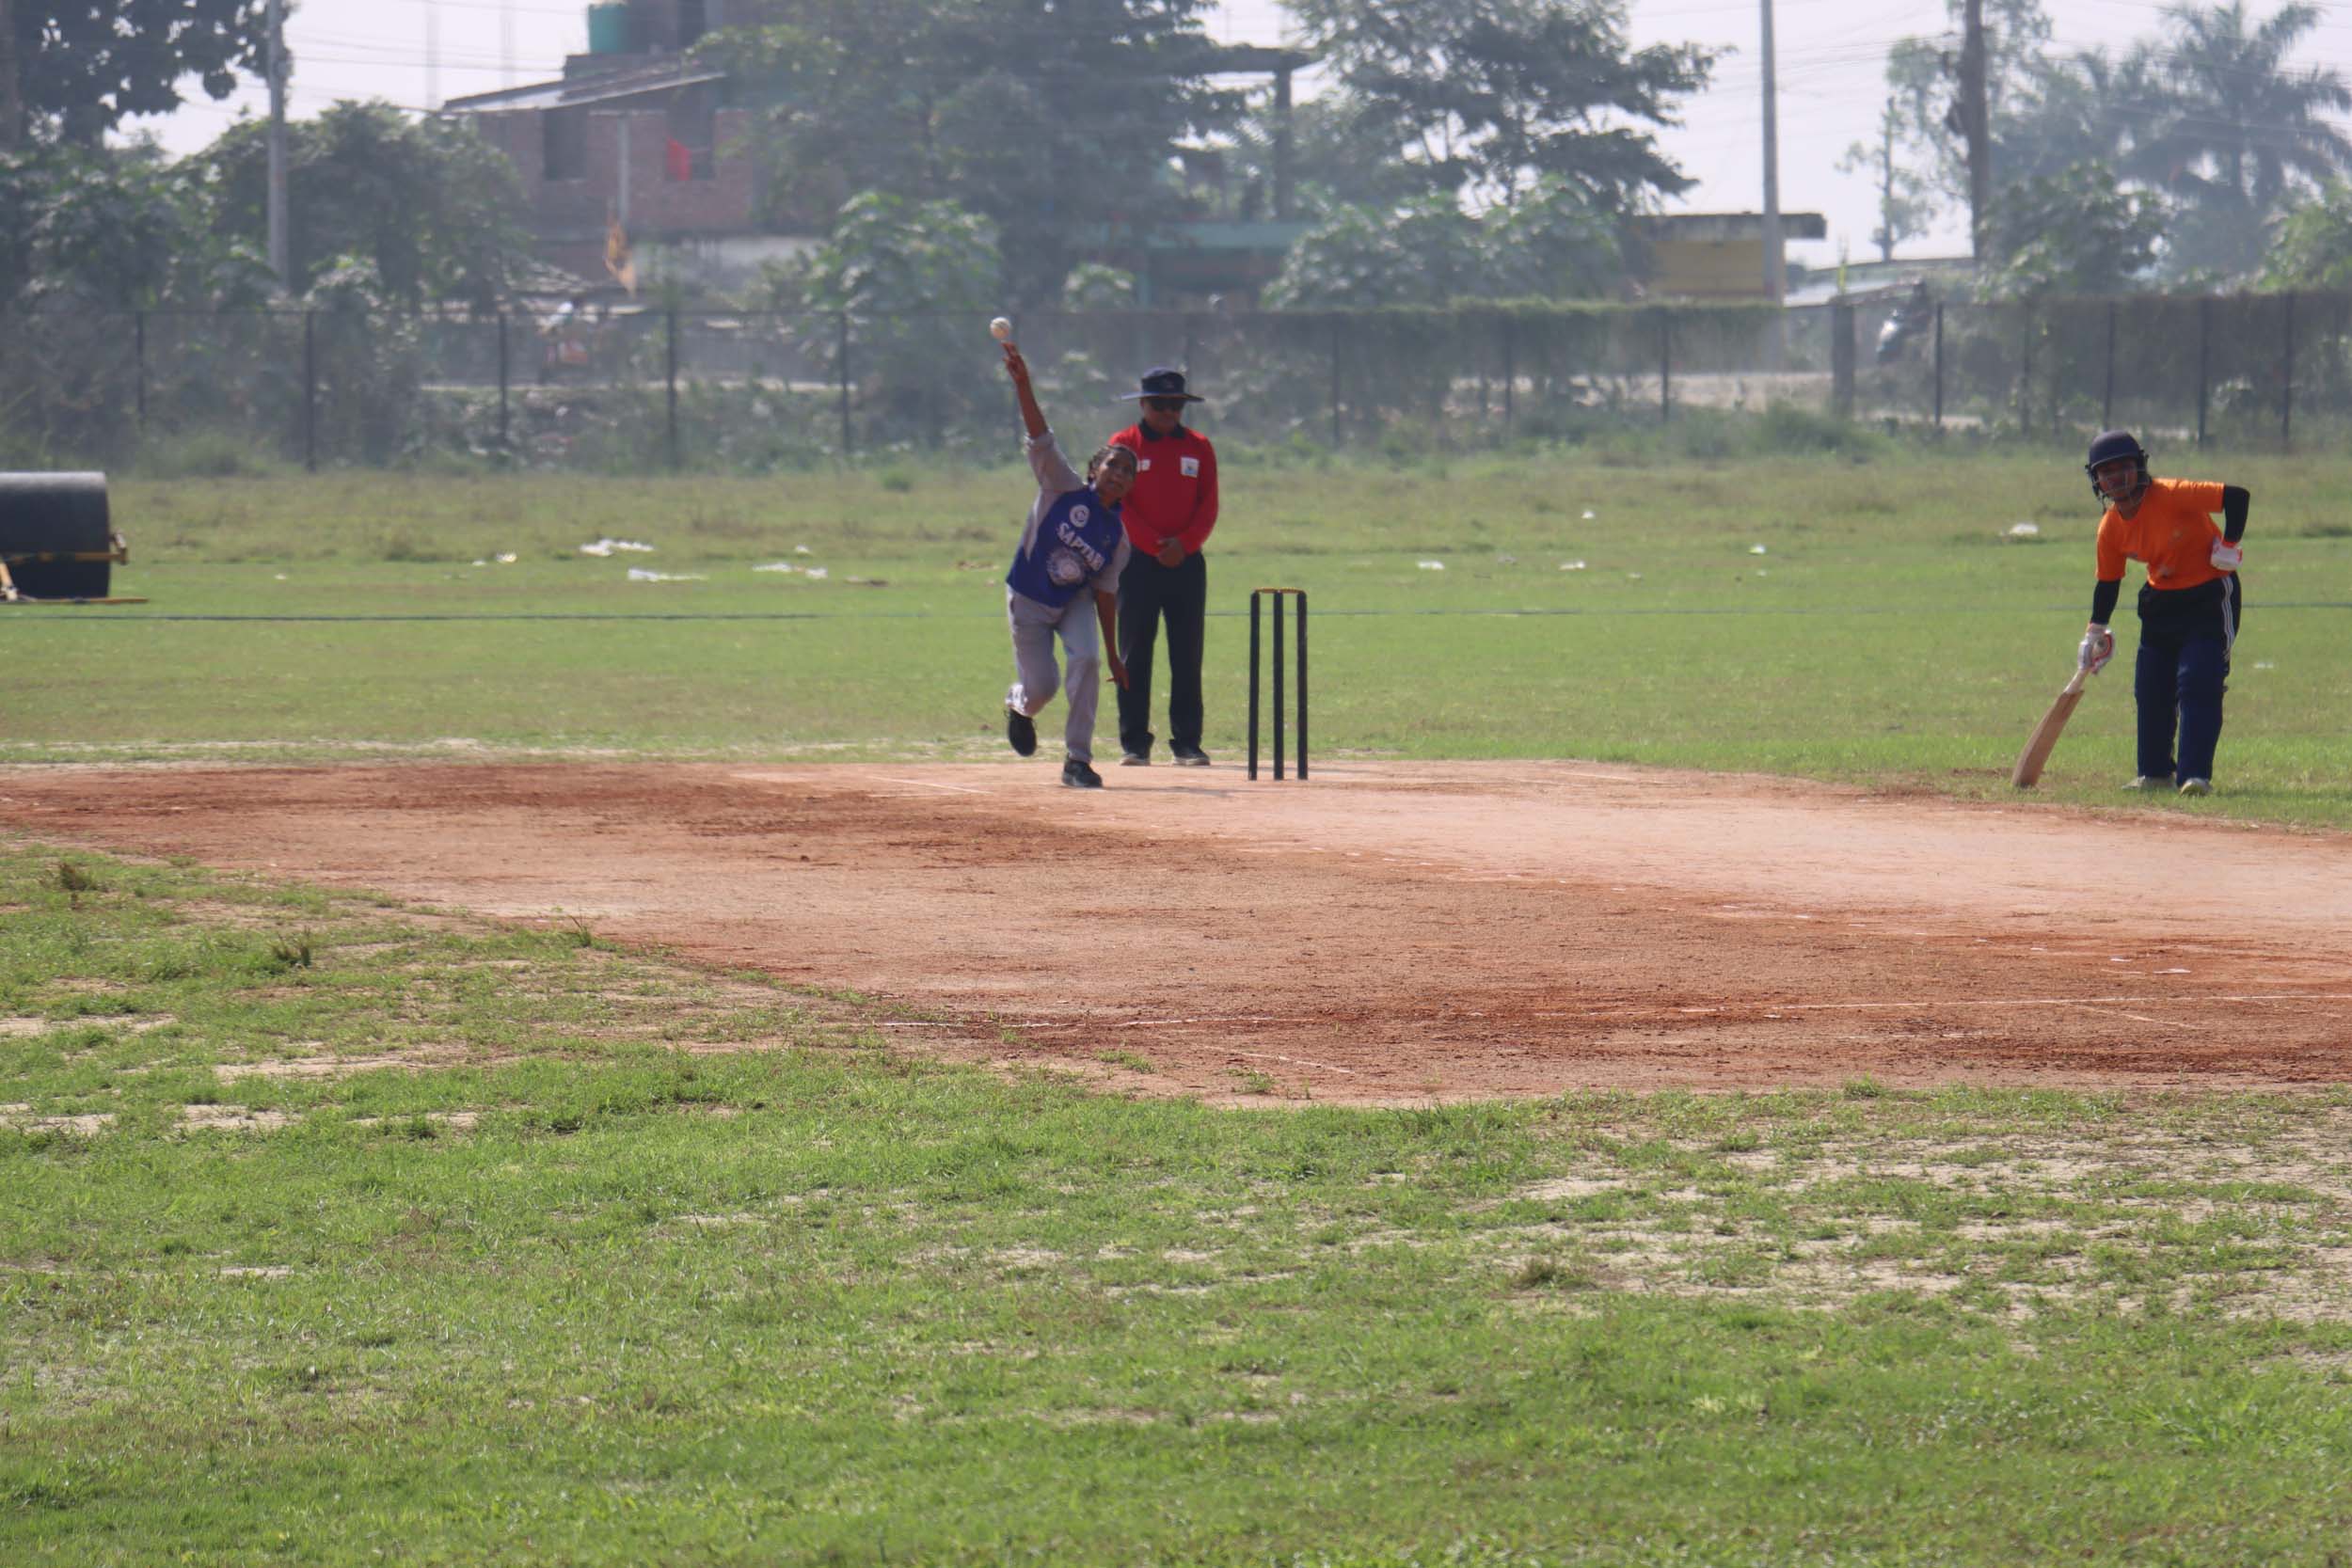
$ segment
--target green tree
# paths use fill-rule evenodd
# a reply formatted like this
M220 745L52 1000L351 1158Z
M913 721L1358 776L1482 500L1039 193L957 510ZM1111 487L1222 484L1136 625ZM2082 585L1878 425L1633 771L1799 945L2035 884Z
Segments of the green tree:
M2328 118L2352 107L2352 91L2334 69L2296 69L2289 61L2319 22L2319 8L2295 0L2260 24L2249 17L2242 0L2212 7L2175 6L2168 12L2166 39L2137 40L2112 55L2105 49L2049 55L2050 24L2038 0L1989 0L1988 89L1995 182L2004 187L2068 178L2076 167L2103 163L2127 182L2164 193L2171 216L2161 262L2174 276L2240 276L2257 266L2271 226L2297 190L2352 168L2352 140ZM1951 113L1956 46L1950 40L1912 39L1891 51L1887 76L1900 102L1905 162L1934 204L1965 201L1963 144ZM1956 19L1963 0L1947 0Z
M528 253L528 239L515 218L522 204L512 164L461 119L410 119L387 103L344 102L289 128L289 288L297 294L348 257L367 260L385 296L410 309L431 300L459 301L486 310L502 297ZM267 127L259 121L238 124L192 161L206 187L215 229L220 235L259 247L266 232Z
M1510 207L1491 209L1481 221L1481 240L1486 261L1485 293L1487 297L1561 300L1600 298L1613 293L1629 281L1632 250L1623 225L1614 215L1598 210L1582 188L1563 180L1541 180Z
M2154 47L2143 40L2112 57L2103 48L2031 62L1995 120L1997 179L2003 182L2060 175L2081 165L2105 164L2130 177L2131 159L2170 95Z
M1288 124L1294 214L1312 223L1350 207L1388 208L1428 190L1426 179L1404 161L1410 130L1394 115L1362 101L1333 92L1297 103L1291 111ZM1278 117L1269 102L1253 103L1234 123L1222 143L1229 169L1239 189L1238 216L1251 221L1276 217Z
M1692 45L1629 46L1623 6L1614 0L1290 0L1309 47L1334 71L1346 113L1396 143L1403 162L1430 190L1469 193L1507 205L1541 177L1565 182L1604 211L1629 212L1692 184L1645 128L1677 124L1677 100L1705 87L1714 53Z
M1430 192L1393 208L1350 207L1341 209L1293 245L1279 275L1263 290L1263 303L1277 309L1364 309L1395 305L1440 305L1478 293L1484 281L1484 262L1478 227L1450 193Z
M1958 71L1965 0L1945 0L1949 27L1946 36L1899 40L1889 51L1886 82L1899 108L1898 150L1925 214L1967 207L1969 188L1965 142L1957 110ZM2024 143L2016 124L2051 37L2051 24L2040 0L1986 0L1982 8L1986 40L1986 93L1995 183L2009 179L2008 162Z
M2327 117L2352 109L2352 90L2336 69L2293 69L2289 58L2320 21L2319 8L2296 0L2259 24L2251 22L2241 0L2206 8L2180 6L2169 12L2169 48L2164 66L2169 91L2161 112L2140 138L2126 167L2170 197L2179 210L2169 263L2176 272L2242 276L2259 267L2269 231L2296 191L2352 169L2352 139Z
M2269 256L2261 281L2270 289L2352 289L2352 181L2338 180L2330 183L2310 200L2289 212L2280 225L2279 239Z
M2103 165L2082 165L2060 174L2003 182L1997 191L1989 228L1988 256L1995 259L1987 277L1987 292L1998 297L2029 298L2051 294L2104 294L2144 287L2156 262L2168 218L2164 202L2150 192L2124 189L2114 173Z
M840 312L869 319L925 314L992 314L1004 284L994 221L945 199L922 200L871 190L853 197L841 210L825 243L801 261L797 268L770 270L767 288L769 308Z
M882 191L915 201L947 200L993 219L1002 236L1013 302L1050 301L1071 263L1148 221L1151 192L1181 140L1226 125L1239 101L1207 83L1216 47L1199 25L1205 0L965 0L947 8L923 0L869 0L853 8L830 0L770 0L757 25L723 31L701 45L702 56L724 67L762 117L757 147L768 176L767 218L783 230L818 228L861 191Z
M47 148L0 156L0 305L39 303L115 311L178 306L256 303L267 293L268 273L259 254L212 232L202 184L184 167L173 166L150 145L119 149Z
M994 221L945 199L924 200L869 190L846 202L823 245L789 266L770 265L752 303L758 309L819 312L847 319L850 327L851 366L865 386L862 401L881 420L881 436L938 435L954 415L970 413L977 399L1001 395L1001 382L942 375L940 344L946 334L973 334L1003 303L1004 273ZM837 376L838 337L829 321L806 333L809 346Z
M262 0L16 0L6 12L11 19L22 126L0 128L0 149L25 139L94 147L125 119L167 113L185 102L180 86L192 75L215 101L231 93L239 69L259 72L265 40Z
M1451 194L1426 192L1391 208L1344 207L1298 241L1263 297L1276 308L1359 309L1399 305L1442 306L1471 299L1579 299L1607 295L1628 280L1627 248L1616 215L1596 209L1581 186L1556 179L1538 182L1511 207L1495 207L1472 218Z
M1899 101L1890 97L1882 115L1880 141L1873 143L1853 142L1836 166L1840 173L1870 173L1879 191L1880 223L1870 235L1871 243L1880 248L1882 259L1891 261L1895 247L1904 241L1927 233L1935 205L1922 176L1897 159L1894 148L1904 128Z
M1133 309L1137 302L1137 277L1131 272L1096 262L1084 262L1073 268L1064 280L1059 304L1065 312Z

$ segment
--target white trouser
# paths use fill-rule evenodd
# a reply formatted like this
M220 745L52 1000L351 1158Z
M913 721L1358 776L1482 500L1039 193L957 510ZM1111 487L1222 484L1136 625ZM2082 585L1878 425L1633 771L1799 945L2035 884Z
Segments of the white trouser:
M1090 764L1101 674L1100 626L1091 591L1083 591L1066 606L1056 610L1008 589L1008 614L1017 675L1007 695L1007 705L1031 718L1043 709L1065 681L1057 667L1052 642L1057 631L1063 643L1068 702L1064 732L1067 755Z

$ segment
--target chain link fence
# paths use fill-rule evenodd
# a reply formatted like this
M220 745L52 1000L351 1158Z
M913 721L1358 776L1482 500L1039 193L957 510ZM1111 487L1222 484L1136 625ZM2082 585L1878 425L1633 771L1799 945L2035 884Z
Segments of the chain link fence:
M1974 305L1900 289L1812 307L1495 307L1362 312L1117 312L1037 314L1017 323L1048 414L1087 439L1121 419L1141 369L1178 364L1211 402L1196 410L1200 428L1231 443L1443 451L1763 413L2059 442L2119 424L2172 446L2190 440L2272 449L2342 442L2352 433L2352 294L2157 296ZM532 317L392 316L336 311L89 313L42 310L0 319L0 463L22 467L125 466L227 473L267 464L496 467L615 472L768 469L925 450L1003 451L1016 424L1010 395L980 323L961 314L878 318L623 309Z

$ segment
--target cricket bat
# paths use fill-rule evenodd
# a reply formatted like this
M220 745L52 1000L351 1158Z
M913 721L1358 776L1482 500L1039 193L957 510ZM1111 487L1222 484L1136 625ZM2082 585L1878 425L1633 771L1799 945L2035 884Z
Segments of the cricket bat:
M2036 785L2047 760L2082 697L2090 670L2079 667L2035 727L2014 767L2011 782L2014 787L2026 788Z

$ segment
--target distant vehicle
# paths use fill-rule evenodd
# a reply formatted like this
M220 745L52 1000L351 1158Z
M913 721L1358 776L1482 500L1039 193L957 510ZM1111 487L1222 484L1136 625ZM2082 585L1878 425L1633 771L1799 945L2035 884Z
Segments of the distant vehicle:
M581 301L571 298L538 324L542 344L542 358L539 380L544 384L569 376L575 379L584 376L590 368L592 325Z
M1912 351L1926 335L1933 323L1934 304L1929 296L1926 282L1915 283L1912 294L1895 308L1881 326L1875 344L1875 361L1883 365L1894 362Z

